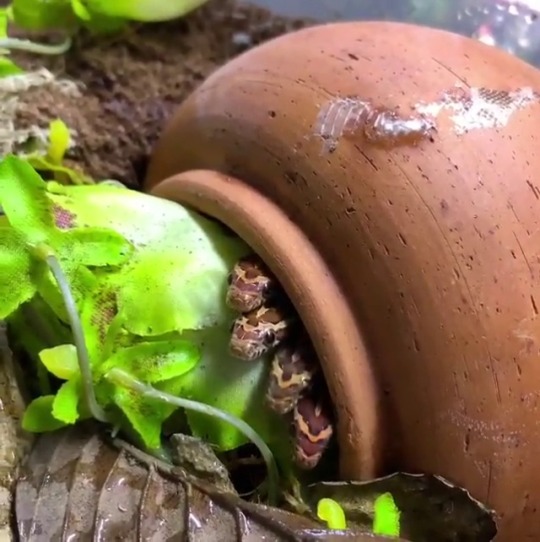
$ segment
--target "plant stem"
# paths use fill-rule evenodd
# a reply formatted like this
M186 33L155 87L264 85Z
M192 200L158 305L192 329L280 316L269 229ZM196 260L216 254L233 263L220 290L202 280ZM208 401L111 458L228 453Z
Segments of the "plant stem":
M277 500L278 484L278 471L272 452L262 438L244 421L224 411L210 405L172 395L145 384L121 369L114 368L104 375L106 379L113 383L135 391L146 397L178 406L178 407L208 415L221 420L231 425L247 437L259 450L267 467L268 475L268 499L270 504L275 504Z
M84 333L77 309L75 301L70 288L69 283L55 255L50 250L46 250L45 260L49 267L59 287L63 297L76 348L79 367L82 378L84 398L87 406L90 412L94 418L102 422L107 422L108 420L104 411L97 402L94 392L92 375L87 346L85 340ZM42 253L41 246L38 250Z
M44 44L22 39L8 37L0 39L0 50L20 50L33 53L47 55L61 55L68 51L71 46L72 42L71 38L69 37L59 44Z

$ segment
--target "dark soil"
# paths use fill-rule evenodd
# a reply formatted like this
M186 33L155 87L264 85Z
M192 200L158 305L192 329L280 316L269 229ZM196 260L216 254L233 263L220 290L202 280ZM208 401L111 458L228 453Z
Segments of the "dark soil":
M64 58L13 56L22 66L29 69L45 65L58 76L72 79L83 84L81 97L70 97L51 87L37 87L25 93L15 120L17 129L36 125L45 129L52 119L59 117L77 133L77 145L68 155L68 162L96 179L112 178L135 187L143 175L147 158L167 119L178 104L215 69L245 50L271 38L308 25L309 21L293 20L275 16L264 10L228 0L212 0L206 6L184 19L164 24L140 25L118 36L98 39L82 35Z

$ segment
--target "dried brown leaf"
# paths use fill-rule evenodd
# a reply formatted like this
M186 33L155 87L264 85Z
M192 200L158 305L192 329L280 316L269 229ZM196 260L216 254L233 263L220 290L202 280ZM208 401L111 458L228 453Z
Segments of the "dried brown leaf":
M147 456L128 447L115 446L99 432L94 424L81 424L75 427L41 435L22 468L16 489L16 519L21 542L40 542L76 540L80 542L140 541L239 542L280 541L356 540L360 542L382 542L388 539L354 531L327 531L311 519L285 511L244 501L234 493L217 489L206 481L198 479L181 468L168 466L154 460L146 461Z

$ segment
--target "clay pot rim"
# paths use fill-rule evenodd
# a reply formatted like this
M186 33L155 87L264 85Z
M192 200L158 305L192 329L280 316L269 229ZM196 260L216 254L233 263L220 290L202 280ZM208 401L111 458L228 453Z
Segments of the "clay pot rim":
M177 202L215 219L226 225L256 251L278 278L302 320L320 359L338 417L337 430L339 446L341 477L367 479L375 477L379 473L381 428L377 387L365 345L350 307L322 257L302 231L278 206L245 183L224 174L207 170L195 170L174 175L154 185L149 194Z

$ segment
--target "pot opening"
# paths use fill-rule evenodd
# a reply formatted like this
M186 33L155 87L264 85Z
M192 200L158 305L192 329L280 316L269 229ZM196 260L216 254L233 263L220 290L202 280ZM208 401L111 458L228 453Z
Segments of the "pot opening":
M255 360L261 349L273 352L267 390L267 401L275 411L292 419L294 433L296 462L305 468L314 468L337 435L340 476L350 479L365 479L374 477L379 472L379 418L377 390L362 337L346 298L320 254L298 226L273 203L240 181L213 171L191 171L168 178L152 188L151 194L177 202L219 222L239 237L253 250L252 254L237 262L231 272L227 297L229 305L239 313L231 328L231 351L238 357ZM334 468L339 466L329 451L328 461Z

